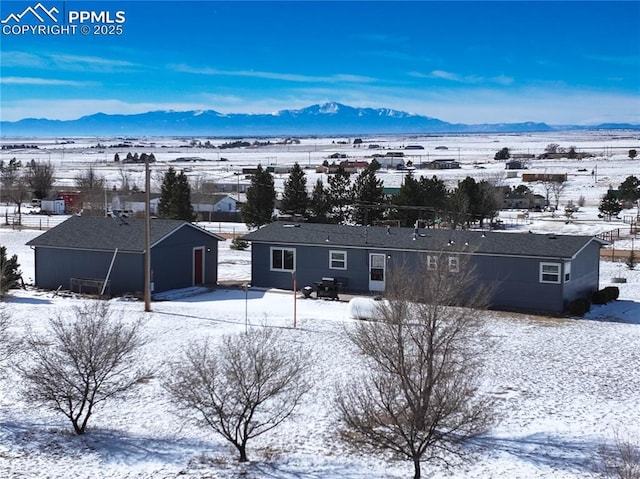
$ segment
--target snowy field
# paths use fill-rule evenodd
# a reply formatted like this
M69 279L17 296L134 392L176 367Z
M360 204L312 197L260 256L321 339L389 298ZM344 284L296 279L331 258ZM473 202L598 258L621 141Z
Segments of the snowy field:
M223 289L152 304L153 313L144 313L140 302L111 299L112 307L123 310L129 319L145 318L145 332L152 340L144 352L148 364L157 368L157 376L129 399L105 403L91 419L89 434L76 438L64 417L31 406L20 397L20 382L12 370L0 383L0 478L140 478L369 479L404 478L412 476L412 465L381 455L368 455L351 450L339 441L332 399L335 386L361 367L344 334L357 323L349 315L349 303L297 298L296 329L293 325L294 297L291 292ZM486 311L486 328L494 343L483 380L484 388L497 398L501 420L475 444L479 449L472 461L449 471L423 464L423 476L435 478L536 478L553 479L593 477L598 448L619 436L640 440L640 266L631 272L623 264L602 260L601 286L620 286L620 300L604 306L594 306L584 319L555 318ZM174 359L190 341L244 331L248 328L285 328L287 340L307 347L314 360L314 387L293 419L278 429L249 443L249 464L237 464L235 450L222 439L179 418L162 387L165 362ZM560 134L440 137L420 139L374 139L379 144L421 143L432 160L436 146L447 144L450 158L460 154L463 170L443 173L451 183L468 175L481 179L500 177L500 181L517 186L521 179L504 177L504 165L491 159L497 150L506 146L517 152L540 154L548 143L579 147L578 151L593 151L598 157L580 161L533 161L529 172L568 172L569 181L560 204L584 196L586 201L571 223L543 212L519 221L515 212L500 212L512 232L522 231L591 234L620 229L623 237L612 246L618 249L639 248L622 219L607 223L597 218L598 198L632 174L639 175L638 161L628 160L626 152L639 146L638 133L582 133ZM272 147L272 152L237 150L220 154L230 160L227 166L214 162L217 152L198 151L197 156L209 155L212 165L196 164L194 169L206 177L230 175L242 164L253 164L270 156L269 163L318 163L336 150L364 156L372 152L334 143L332 139L307 139L300 145ZM12 317L14 333L21 334L27 326L39 331L53 314L65 314L82 299L54 297L50 292L16 291L5 305ZM61 146L51 142L42 151L2 152L2 159L13 157L51 159L70 182L73 170L90 164L87 151L60 152ZM34 277L33 252L24 244L42 231L0 228L0 244L18 256L26 283ZM250 252L229 250L229 241L220 244L219 280L250 281ZM163 149L154 139L158 162L153 169L166 168L171 157L186 156L176 143ZM386 186L399 186L403 175L392 170L382 174ZM94 160L106 174L111 166L107 160L116 152L108 149ZM230 225L205 222L204 227L224 232ZM627 283L612 283L613 277L624 277ZM441 172L426 170L424 174L441 176ZM635 208L620 215L636 215ZM150 147L131 150L151 152ZM597 167L598 177L590 173Z

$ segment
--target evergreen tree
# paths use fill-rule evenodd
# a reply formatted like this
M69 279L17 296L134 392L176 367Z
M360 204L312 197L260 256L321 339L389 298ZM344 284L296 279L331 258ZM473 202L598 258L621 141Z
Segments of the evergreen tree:
M392 203L401 207L408 206L424 206L420 183L416 180L411 172L404 177L403 182L397 195L392 198ZM417 209L404 209L400 208L391 215L392 218L401 220L403 226L413 226L417 220L422 218L421 212Z
M293 214L306 215L309 198L306 186L307 182L304 170L300 166L296 161L290 172L288 178L284 183L284 190L282 198L282 204L281 208L283 212Z
M494 159L497 161L510 159L510 153L508 148L504 147L495 154Z
M434 222L439 219L440 219L446 209L447 205L448 192L444 181L439 179L435 175L431 178L421 177L419 183L421 204L427 207L424 212L422 218Z
M9 290L17 287L20 283L21 273L17 259L17 255L14 254L11 258L7 258L6 246L0 246L0 298L6 295Z
M188 179L184 173L176 174L174 167L170 167L164 176L161 188L161 195L158 208L159 216L168 219L177 219L189 221L193 221L196 216L191 203L190 188Z
M246 202L241 209L241 215L244 222L251 228L257 228L272 221L276 194L272 175L259 164L256 171L252 176L251 183L246 193Z
M366 208L367 205L378 205L384 202L383 185L383 181L376 178L375 169L374 165L370 165L358 175L353 186L353 198L356 205L353 212L353 220L356 224L365 225L369 225L382 218L384 214L384 210L380 208Z
M640 180L635 176L631 175L626 178L620 185L618 189L619 191L619 195L621 200L634 202L640 199Z
M623 208L621 203L619 199L615 197L613 193L610 190L602 199L600 204L598 208L602 215L606 216L609 221L612 216L617 216Z
M330 215L330 219L332 223L345 224L348 218L348 211L353 201L353 195L349 173L340 165L335 174L328 179L329 189L329 201L331 206Z
M317 223L324 223L328 221L328 215L331 208L329 200L329 192L324 186L322 179L318 178L312 192L309 207L309 221Z

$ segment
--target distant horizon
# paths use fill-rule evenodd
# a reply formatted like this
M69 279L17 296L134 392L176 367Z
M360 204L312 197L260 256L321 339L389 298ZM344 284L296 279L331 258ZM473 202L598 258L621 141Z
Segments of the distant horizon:
M23 121L54 121L58 122L77 121L85 118L99 115L114 116L131 116L155 113L180 113L215 112L225 116L242 115L276 115L284 111L301 111L314 106L322 106L323 104L315 104L297 109L291 108L286 108L272 112L262 113L250 112L246 113L240 112L222 112L213 108L208 109L180 110L152 110L135 113L108 113L100 111L65 120L46 118L29 117L13 121L6 121L9 123L17 123ZM630 125L636 127L640 127L640 118L637 123L629 122L605 122L589 125L567 124L557 124L544 121L534 122L527 121L519 122L499 122L458 123L449 122L452 124L477 125L496 124L524 124L528 123L545 124L548 126L557 128L568 127L584 127L582 128L596 127L603 124L613 124ZM372 107L355 107L352 105L346 105L338 102L330 101L325 104L335 103L346 107L359 108L374 108ZM381 107L381 109L393 110L402 113L412 114L414 113L397 110L391 108ZM446 120L427 115L418 115L425 117L446 122Z
M605 123L640 124L640 43L637 38L640 2L620 1L559 1L555 2L487 1L237 1L118 1L6 0L0 3L0 120L14 122L26 119L75 120L96 114L129 115L160 111L213 110L222 114L267 114L335 101L356 108L388 108L456 124L543 123L550 125L594 126Z

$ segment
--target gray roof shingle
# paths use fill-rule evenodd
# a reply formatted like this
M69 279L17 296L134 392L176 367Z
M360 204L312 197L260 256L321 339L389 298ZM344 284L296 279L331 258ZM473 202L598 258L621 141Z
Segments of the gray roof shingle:
M143 253L144 249L144 219L134 218L120 218L73 216L62 223L32 240L26 243L30 246L112 251L117 248L122 251ZM172 220L152 219L150 223L150 241L152 246L162 239L183 227L192 227L218 240L225 240L221 237L182 220Z
M477 254L559 258L571 258L591 241L606 243L592 236L554 235L523 233L492 232L440 229L419 229L416 236L413 228L406 228L375 226L368 227L304 223L289 224L275 221L242 237L250 242L267 243L353 247L363 247L393 250L410 250L439 252L445 250L460 252L473 252Z

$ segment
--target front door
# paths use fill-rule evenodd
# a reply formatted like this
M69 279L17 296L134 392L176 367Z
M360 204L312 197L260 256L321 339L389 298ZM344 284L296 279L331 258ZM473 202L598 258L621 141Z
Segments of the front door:
M196 285L204 284L204 247L193 248L193 284Z
M384 291L385 287L386 254L370 253L369 258L369 290L379 292Z

